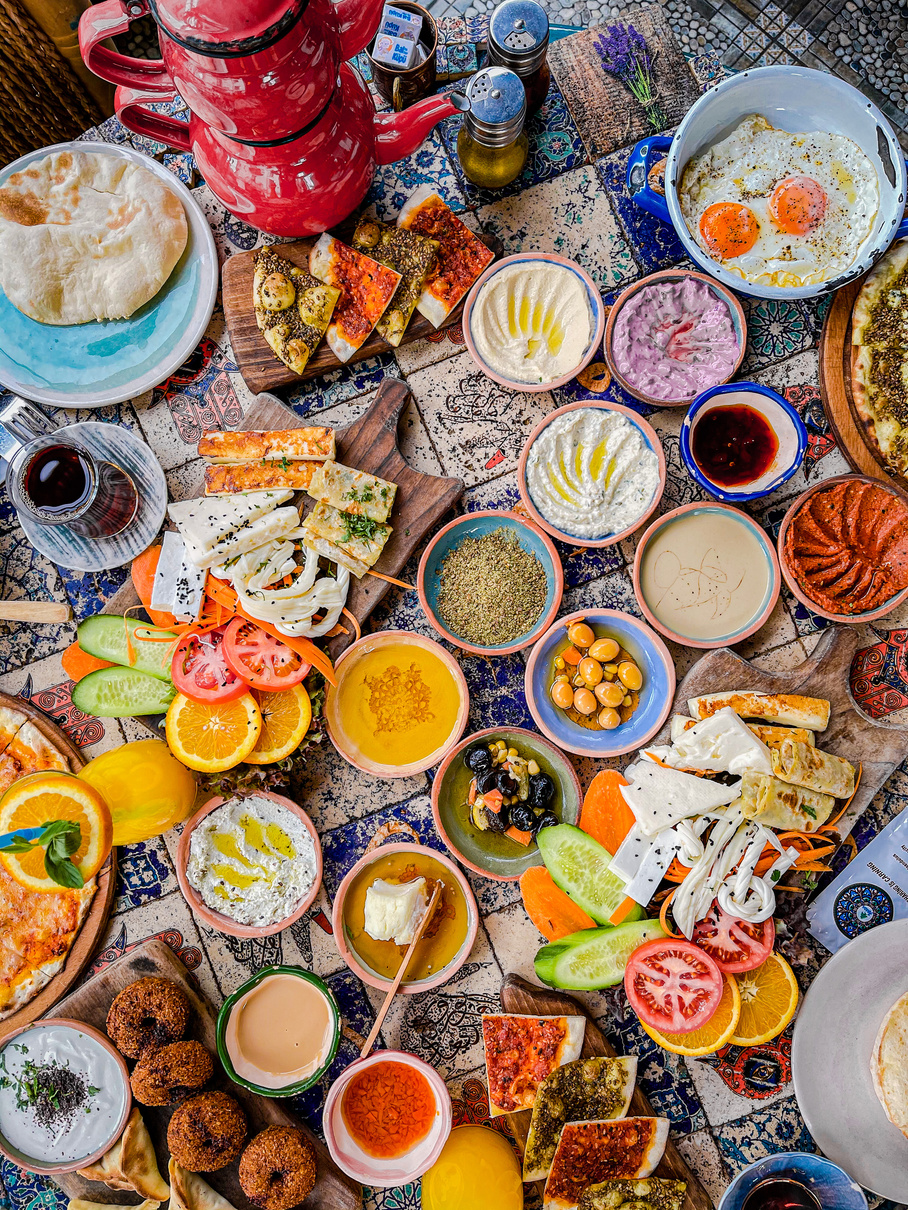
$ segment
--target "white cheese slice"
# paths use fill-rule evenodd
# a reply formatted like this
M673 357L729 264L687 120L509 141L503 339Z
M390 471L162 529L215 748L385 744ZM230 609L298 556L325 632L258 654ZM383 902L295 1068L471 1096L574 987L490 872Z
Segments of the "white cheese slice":
M769 749L731 708L725 707L674 738L669 757L663 749L655 750L662 759L675 767L705 771L724 772L740 775L749 770L772 773L772 763Z
M189 558L184 545L183 552L175 584L172 611L179 622L196 621L199 617L203 603L208 572L195 566Z
M205 551L187 542L187 556L197 567L206 568L222 563L232 557L246 553L284 536L299 527L299 515L296 506L289 505L275 510L243 527L235 534Z
M634 877L630 880L625 888L625 894L636 902L644 906L648 904L681 846L681 841L670 830L660 833L645 855Z
M367 934L375 940L392 941L397 945L410 945L428 901L426 893L426 878L420 877L410 882L394 883L378 878L366 889L364 913L364 928Z
M659 765L652 761L644 759L625 769L624 775L631 784L620 787L620 792L631 809L642 832L651 837L681 820L710 811L739 797L738 785L730 786Z
M173 606L176 581L184 556L184 544L179 534L173 531L165 531L162 536L162 547L155 572L150 603L152 609L169 612L173 612Z
M292 490L276 490L239 494L228 497L205 497L171 503L167 513L178 527L182 536L194 550L204 554L210 552L215 546L234 535L245 525L271 512L293 496Z
M644 835L637 824L634 824L625 837L611 861L609 869L616 877L625 882L629 882L636 874L649 849L655 843L652 838Z

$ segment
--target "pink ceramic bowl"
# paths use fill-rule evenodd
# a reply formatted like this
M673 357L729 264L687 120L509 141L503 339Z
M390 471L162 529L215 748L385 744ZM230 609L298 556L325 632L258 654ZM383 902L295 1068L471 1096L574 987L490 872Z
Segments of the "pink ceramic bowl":
M115 1060L123 1082L124 1106L120 1119L103 1144L90 1154L72 1161L63 1161L56 1163L35 1160L15 1148L0 1133L0 1153L13 1163L28 1172L51 1176L72 1172L94 1163L104 1155L122 1134L131 1111L132 1097L129 1072L123 1058L101 1031L82 1021L60 1017L51 1017L31 1022L9 1033L2 1041L2 1049L6 1049L17 1037L40 1026L60 1026L69 1027L92 1038Z
M704 501L688 504L667 512L652 522L640 539L636 551L633 570L633 585L637 603L649 623L662 634L682 646L704 649L715 649L740 642L756 632L768 619L779 597L781 585L779 565L775 550L767 534L748 514L727 504L711 501ZM663 622L657 618L645 599L641 582L641 567L646 548L656 534L679 517L695 511L709 513L724 511L732 514L748 527L760 544L767 563L768 587L758 612L744 628L731 634L726 634L713 640L705 640L675 633Z
M398 994L416 994L438 987L448 980L463 966L470 954L478 933L479 911L472 889L464 874L448 857L434 849L415 843L384 844L362 856L344 877L335 896L332 913L332 929L335 942L345 963L358 978L370 986L386 991L390 989L392 981L376 974L361 961L348 942L344 920L344 906L351 883L361 870L390 853L410 853L416 856L428 856L448 870L460 888L466 901L468 914L468 928L463 944L448 965L430 978L412 982L402 981Z
M521 454L517 470L518 486L521 498L533 522L556 538L571 545L594 548L611 546L618 543L641 527L656 509L662 497L666 482L666 462L660 439L650 424L631 409L613 402L595 399L587 399L563 406L548 414L532 431ZM526 476L527 462L532 446L544 430L559 416L582 409L597 409L620 413L629 419L640 431L646 444L656 455L658 463L659 483L649 504L632 525L623 530L598 539L584 538L559 530L542 516L534 503L528 487Z
M592 361L601 343L605 325L605 310L598 287L589 273L574 261L555 254L539 252L527 252L508 256L494 263L479 277L467 296L462 319L464 337L468 350L479 368L487 377L512 390L531 393L547 391L567 384ZM569 373L550 381L540 383L508 379L490 368L476 348L472 332L472 313L483 286L504 268L518 263L533 264L552 264L564 267L579 277L585 287L592 317L592 333L589 345L582 359Z
M189 883L186 872L188 866L191 836L198 824L213 811L231 799L222 797L211 798L185 825L177 848L176 873L180 889L195 916L208 926L222 933L239 938L263 937L275 934L302 917L314 901L321 886L323 870L322 851L318 834L310 818L297 804L287 797L269 792L256 790L255 796L268 799L290 811L303 823L313 840L316 859L315 879L309 891L291 914L279 922L261 927L241 924L207 906L199 894Z
M323 1112L323 1126L327 1145L333 1161L350 1177L372 1187L390 1188L410 1183L423 1175L438 1159L452 1129L452 1104L446 1085L437 1071L417 1057L401 1051L376 1051L365 1059L357 1059L341 1074L329 1090ZM435 1098L436 1108L434 1121L427 1136L402 1156L392 1159L382 1159L368 1155L351 1136L343 1119L342 1098L352 1079L369 1067L384 1062L400 1063L419 1071L428 1082Z
M612 339L615 321L622 307L641 289L662 282L691 278L704 282L715 296L727 305L738 342L739 353L734 367L728 376L712 384L713 387L730 381L739 370L746 352L747 329L743 308L733 292L721 283L701 273L678 268L656 272L633 283L620 294L611 308L606 324L603 347L605 357L612 374L619 384L633 397L654 407L687 407L696 395L681 399L665 400L647 394L630 382L616 367L612 349Z
M461 735L466 725L469 706L469 694L466 681L460 665L448 651L437 642L411 631L382 631L364 636L349 646L336 662L337 686L328 685L324 713L329 736L338 753L353 766L364 772L383 778L404 778L423 772L437 764ZM460 693L460 707L453 727L447 736L441 737L438 747L421 759L402 766L373 763L356 751L346 734L337 707L338 694L343 678L355 664L360 655L381 646L404 642L432 651L449 668Z
M803 591L788 564L785 553L785 540L793 518L805 502L816 493L839 483L857 481L866 483L889 492L908 507L908 495L893 484L883 482L862 474L849 474L829 478L819 481L796 498L785 513L780 528L777 543L781 572L786 584L795 597L812 612L829 620L845 624L860 624L872 622L884 617L908 599L908 588L902 590L876 609L854 614L837 614L829 612L822 608Z

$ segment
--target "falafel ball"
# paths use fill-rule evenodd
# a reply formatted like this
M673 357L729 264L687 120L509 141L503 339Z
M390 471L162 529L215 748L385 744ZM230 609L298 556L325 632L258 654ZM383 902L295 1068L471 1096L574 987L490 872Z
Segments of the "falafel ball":
M249 1199L263 1210L288 1210L299 1205L313 1189L317 1178L317 1169L315 1153L310 1141L299 1129L273 1125L267 1127L253 1138L243 1152L239 1166L239 1178L242 1189Z
M169 1124L167 1136L168 1147L176 1163L191 1172L211 1172L222 1168L234 1160L242 1151L248 1132L245 1114L235 1099L226 1093L215 1090L196 1095L183 1102L174 1113Z
M183 1040L155 1049L147 1049L137 1063L130 1078L134 1098L140 1103L147 1106L164 1106L174 1104L202 1088L212 1078L214 1067L212 1054L199 1042L194 1040Z
M190 1015L190 1003L181 988L169 980L146 976L123 989L111 1004L106 1022L107 1033L119 1051L128 1058L138 1059L148 1047L161 1047L184 1038L188 1026Z

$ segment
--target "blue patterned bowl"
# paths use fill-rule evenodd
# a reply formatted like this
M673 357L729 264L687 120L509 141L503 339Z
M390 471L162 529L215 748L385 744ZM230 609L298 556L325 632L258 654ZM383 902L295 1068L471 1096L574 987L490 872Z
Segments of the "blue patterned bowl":
M612 610L581 610L559 619L537 643L530 654L525 673L525 694L530 711L541 732L563 750L579 755L600 759L624 755L644 745L661 729L671 710L676 682L673 660L663 640L645 623L628 614ZM590 730L577 724L552 702L550 691L553 675L553 659L564 643L566 627L576 621L586 621L600 637L613 637L632 655L643 673L643 683L638 707L629 720L613 730Z
M867 1201L859 1186L837 1165L817 1154L796 1152L771 1155L751 1165L738 1175L726 1191L717 1210L742 1210L746 1199L755 1186L771 1177L786 1176L802 1182L818 1200L823 1210L867 1210Z

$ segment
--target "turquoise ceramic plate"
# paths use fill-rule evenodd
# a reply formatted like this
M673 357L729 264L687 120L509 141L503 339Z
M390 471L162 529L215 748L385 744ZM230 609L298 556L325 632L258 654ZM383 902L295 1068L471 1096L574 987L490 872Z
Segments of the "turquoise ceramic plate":
M571 763L555 745L540 735L524 728L500 727L474 733L456 746L446 758L435 775L432 790L432 808L437 829L451 853L463 864L475 872L497 881L515 880L529 867L543 863L536 843L526 848L505 836L481 831L470 822L466 805L472 773L465 764L465 754L469 749L500 739L528 759L536 759L540 769L555 781L556 791L550 808L561 822L577 824L582 803L581 786Z
M205 332L213 310L218 286L218 261L213 237L205 215L186 187L162 165L129 147L106 143L74 142L41 149L24 156L0 171L0 186L15 172L53 152L67 150L96 153L129 160L159 176L178 195L184 206L190 235L183 256L158 294L128 319L60 326L41 324L17 310L0 289L0 383L9 390L36 401L57 406L84 408L99 407L136 397L166 379L187 359Z

